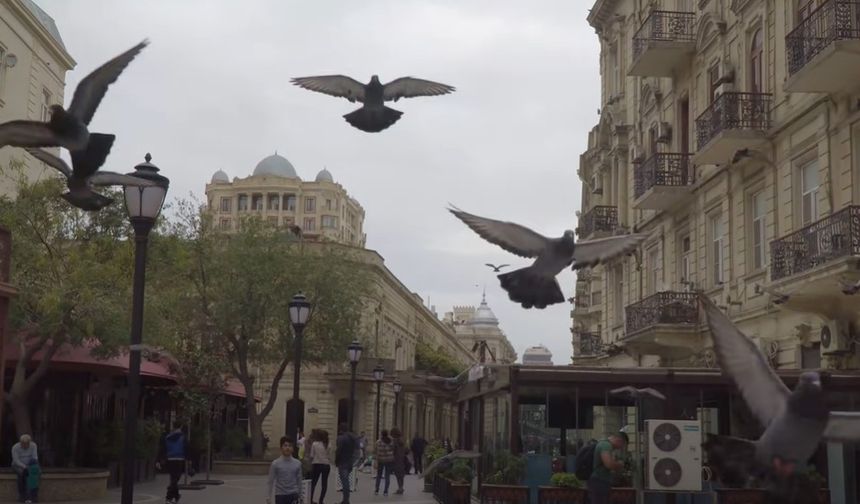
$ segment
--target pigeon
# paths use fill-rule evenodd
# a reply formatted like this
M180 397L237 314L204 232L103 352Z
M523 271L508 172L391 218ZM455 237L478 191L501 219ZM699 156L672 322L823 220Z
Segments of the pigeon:
M622 394L628 394L632 397L638 399L646 397L649 397L665 401L666 399L665 395L655 389L649 387L638 389L632 386L626 386L611 390L610 393L615 395Z
M459 459L473 460L481 457L481 453L479 452L463 450L455 450L450 453L431 462L423 471L421 477L425 479L432 478L433 474L439 469L447 466L453 463L454 460Z
M497 266L493 264L489 263L484 264L491 268L496 273L500 273L502 268L508 267L511 265L507 264L502 264Z
M113 135L106 135L92 132L86 151L71 151L73 168L60 158L43 150L28 148L27 152L57 170L65 177L68 191L61 196L72 205L86 211L98 211L113 203L113 199L94 191L92 186L111 186L115 185L144 187L157 185L154 182L133 176L99 170L109 151L114 139Z
M377 75L373 75L369 83L365 85L347 76L341 75L320 76L292 78L291 82L303 88L337 97L343 97L350 101L363 103L363 107L343 116L349 124L358 129L367 132L379 132L389 127L399 120L403 112L384 106L385 101L397 101L401 98L424 96L436 96L450 93L456 90L453 86L410 77L402 77L383 85Z
M850 442L860 440L860 412L829 411L819 373L811 371L802 373L794 392L788 389L768 364L767 359L754 342L735 327L731 321L709 298L699 295L699 308L705 314L719 363L723 373L731 378L739 390L746 404L765 429L760 438L754 441L726 436L710 436L704 445L712 469L725 484L743 484L745 479L763 474L785 477L794 472L799 464L805 464L817 449L822 439L839 442Z
M507 291L511 300L520 304L527 309L534 307L540 309L553 304L564 302L565 298L555 277L565 268L572 265L573 270L604 262L620 255L631 253L647 238L648 234L630 234L586 241L575 242L574 231L566 230L561 238L547 238L526 227L514 223L495 220L477 216L453 207L448 210L484 239L499 246L509 252L522 257L536 258L531 266L498 275L502 288Z
M142 49L148 45L148 40L144 41L104 64L85 77L77 86L68 110L57 104L49 106L51 114L48 122L25 120L15 120L0 124L0 148L7 145L22 147L53 147L60 146L72 151L82 151L87 149L90 137L87 127L107 90ZM110 144L102 141L98 145L110 149Z

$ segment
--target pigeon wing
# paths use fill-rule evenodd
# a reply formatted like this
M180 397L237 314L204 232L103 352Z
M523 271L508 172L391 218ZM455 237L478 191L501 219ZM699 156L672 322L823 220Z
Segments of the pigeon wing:
M66 177L67 179L72 176L72 170L64 160L50 153L40 149L35 149L29 148L25 150L31 155L50 166L56 169Z
M85 124L89 124L108 88L116 80L129 64L149 42L145 40L132 48L107 62L89 74L78 84L69 107L68 112L79 119Z
M632 253L648 236L645 232L638 234L631 234L578 242L575 245L573 256L574 261L573 269L579 269L584 267L591 266L604 262L620 255Z
M522 257L535 257L541 254L546 248L550 240L526 227L513 223L500 221L481 217L453 208L448 210L484 239L499 246L509 252Z
M99 133L90 133L88 141L85 150L75 150L70 152L73 170L76 177L87 178L96 172L104 163L111 149L115 139L115 135Z
M341 75L328 75L326 76L300 77L291 79L292 83L306 89L326 94L337 97L342 97L347 99L351 102L364 102L365 94L365 85L347 76Z
M88 178L89 184L96 186L124 186L149 187L157 185L155 182L141 178L112 172L100 171Z
M0 125L0 147L6 146L27 147L50 147L59 146L61 142L50 129L46 123L26 120L13 120Z
M843 442L855 442L860 441L860 412L854 412L834 411L830 413L828 424L822 436L830 441Z
M384 101L397 101L401 98L406 98L424 96L435 96L447 94L455 91L455 87L444 84L426 80L409 77L402 77L385 84L383 94Z
M737 329L728 317L718 309L711 300L703 296L699 296L699 307L705 313L719 363L724 375L728 375L733 380L751 411L765 427L785 409L790 391L778 377L769 365L767 360L753 341Z

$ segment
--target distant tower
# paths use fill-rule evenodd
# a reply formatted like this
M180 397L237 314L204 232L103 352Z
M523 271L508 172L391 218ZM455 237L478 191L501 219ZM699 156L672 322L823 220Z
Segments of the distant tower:
M523 365L553 366L552 354L544 345L538 345L526 349L523 355Z

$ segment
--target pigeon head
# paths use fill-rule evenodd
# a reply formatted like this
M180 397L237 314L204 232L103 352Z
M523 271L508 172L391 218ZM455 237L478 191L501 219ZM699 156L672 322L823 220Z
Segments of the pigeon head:
M821 388L821 379L819 373L812 371L801 373L799 381L799 387L814 387Z
M563 235L563 239L566 241L575 242L575 235L574 231L570 230L565 230L565 231Z
M372 75L371 79L371 83L380 83L380 81L378 75Z

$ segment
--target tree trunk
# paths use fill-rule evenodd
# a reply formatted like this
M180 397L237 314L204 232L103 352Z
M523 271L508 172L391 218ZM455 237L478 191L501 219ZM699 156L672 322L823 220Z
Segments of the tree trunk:
M251 434L252 454L252 458L257 459L262 459L264 455L263 450L263 433L262 429L263 417L257 412L255 406L253 410L249 410L248 415Z
M27 397L11 396L11 395L7 398L12 411L12 412L17 434L19 437L25 434L34 436L34 433L32 429L31 418Z

